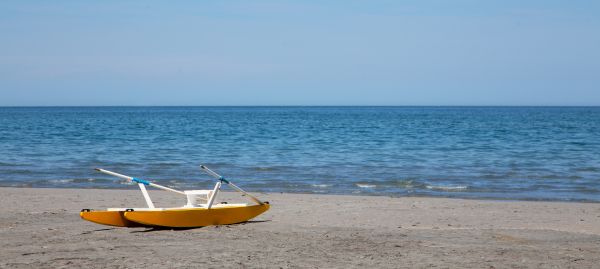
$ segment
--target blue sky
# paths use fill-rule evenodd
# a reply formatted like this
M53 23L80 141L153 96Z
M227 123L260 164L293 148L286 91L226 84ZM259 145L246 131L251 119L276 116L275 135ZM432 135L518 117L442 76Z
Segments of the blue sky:
M0 106L39 105L600 105L600 1L483 1L477 0L399 1L0 1Z

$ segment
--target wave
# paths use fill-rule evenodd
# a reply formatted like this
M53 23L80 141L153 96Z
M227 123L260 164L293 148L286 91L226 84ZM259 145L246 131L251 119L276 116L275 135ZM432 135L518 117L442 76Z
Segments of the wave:
M277 165L273 166L262 166L248 167L246 168L252 171L266 172L277 171L284 171L293 169L297 169L297 167L281 165Z
M311 184L311 186L318 188L327 188L333 186L330 184Z
M0 167L17 167L22 165L14 163L0 162Z
M428 189L432 190L445 191L464 191L468 189L469 189L469 187L464 185L426 185L425 187Z
M45 181L52 184L62 184L83 183L101 183L99 184L106 183L112 183L116 181L105 179L85 178L74 178L72 179L52 179Z
M58 184L66 184L73 183L73 179L55 179L53 180L48 180L49 183Z
M359 183L355 184L357 187L364 188L374 188L378 185L372 184L368 184Z

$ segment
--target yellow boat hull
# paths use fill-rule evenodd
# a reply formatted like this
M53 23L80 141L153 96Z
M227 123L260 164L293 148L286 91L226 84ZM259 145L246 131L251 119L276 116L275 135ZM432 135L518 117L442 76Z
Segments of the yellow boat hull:
M133 222L129 220L124 217L124 211L98 211L84 210L80 212L80 217L85 220L99 224L120 227L144 227L145 225L139 223Z
M233 206L215 207L210 209L202 208L186 208L162 210L150 211L132 211L124 212L124 217L129 221L142 224L149 226L172 227L177 228L188 228L215 225L222 225L239 223L247 221L265 212L270 208L270 204L261 204L263 205L241 206Z

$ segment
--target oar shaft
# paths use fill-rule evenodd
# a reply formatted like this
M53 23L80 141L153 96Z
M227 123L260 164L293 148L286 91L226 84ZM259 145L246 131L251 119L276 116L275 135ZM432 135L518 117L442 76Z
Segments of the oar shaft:
M150 182L143 180L135 179L131 177L117 173L110 171L98 168L94 169L100 172L127 180L131 182L136 182L146 184L150 186L168 191L174 192L180 194L185 195L185 193L177 190L160 185Z
M153 183L149 183L150 186L161 189L168 191L174 192L182 195L187 195L184 192L180 191L170 188L160 185Z
M222 178L222 176L221 176L215 172L203 165L199 166L206 172L210 175L218 179Z
M128 176L117 173L110 171L98 168L95 169L95 170L100 172L103 173L117 177L131 181L132 181L133 178Z
M257 203L261 205L264 203L257 198L252 195L251 195L240 188L238 187L234 184L230 182L227 184L229 185L236 190L246 195L252 200Z
M227 184L237 191L242 193L255 202L261 205L264 204L264 203L254 196L246 192L229 181L224 178L220 175L203 165L200 165L201 169L217 179L218 179Z

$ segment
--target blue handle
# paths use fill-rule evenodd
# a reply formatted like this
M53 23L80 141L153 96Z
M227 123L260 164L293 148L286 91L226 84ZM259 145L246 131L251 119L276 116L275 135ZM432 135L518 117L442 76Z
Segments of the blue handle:
M221 176L219 179L220 181L225 183L227 184L231 183L223 177Z
M132 178L132 181L146 185L150 185L150 182L146 180L137 178Z

